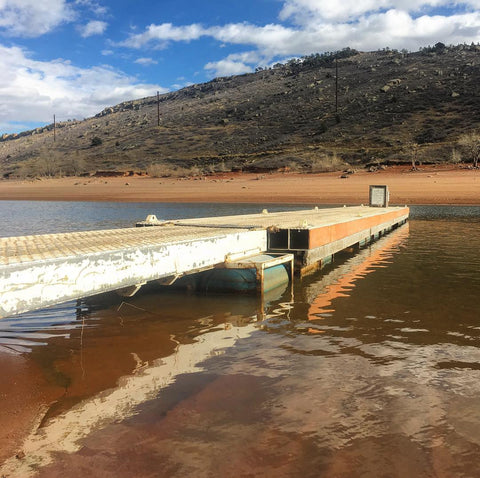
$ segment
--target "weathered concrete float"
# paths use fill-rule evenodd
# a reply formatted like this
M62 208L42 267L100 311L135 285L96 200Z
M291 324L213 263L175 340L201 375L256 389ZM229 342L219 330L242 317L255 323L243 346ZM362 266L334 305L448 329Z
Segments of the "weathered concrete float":
M293 262L294 256L290 254L267 254L263 253L234 260L230 258L221 266L195 274L190 274L179 279L173 285L178 288L206 292L252 292L257 291L263 294L283 285L288 282L293 275Z
M146 282L158 280L168 284L185 274L209 269L225 262L232 253L244 256L266 249L266 236L264 231L229 228L213 229L194 227L181 228L173 225L155 228L134 228L6 238L0 238L0 317L12 315L95 294L117 290L123 295L131 296Z
M409 209L405 207L360 207L318 209L273 213L264 212L259 214L170 221L149 221L155 227L147 227L6 238L0 238L0 317L13 315L67 301L114 290L131 297L144 283L158 281L163 284L172 284L183 276L208 270L223 268L253 270L257 280L257 290L264 291L268 268L283 266L291 278L292 260L297 270L303 273L330 261L335 253L349 247L365 244L408 220ZM267 252L270 258L260 257Z

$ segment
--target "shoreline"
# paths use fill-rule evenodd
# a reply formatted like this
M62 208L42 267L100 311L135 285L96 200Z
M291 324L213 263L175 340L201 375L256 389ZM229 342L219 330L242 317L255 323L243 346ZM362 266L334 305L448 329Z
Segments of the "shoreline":
M8 180L0 181L0 200L35 201L146 202L195 203L232 203L336 205L368 203L369 184L386 184L390 187L391 205L452 205L457 206L480 205L480 171L455 168L426 167L419 171L412 172L405 168L392 167L375 173L361 171L343 179L340 172L316 174L278 173L265 174L229 173L203 178L178 179L174 178L127 177L105 178L100 177L48 179L25 181ZM18 461L25 457L23 446L25 438L38 426L39 419L58 401L67 394L66 389L54 381L41 366L20 353L13 353L4 349L0 354L0 364L4 373L4 382L0 389L4 405L0 415L0 463L14 455ZM96 363L101 355L94 354L84 356ZM126 353L125 365L119 361L125 367L131 365L131 356ZM75 389L72 385L67 393L75 397ZM60 359L59 375L64 365ZM108 342L101 350L108 350Z
M142 176L118 177L75 177L29 180L0 180L0 200L51 201L134 202L222 203L307 204L368 204L369 184L388 184L390 191L390 204L407 205L480 205L480 171L449 166L426 166L415 172L404 166L394 166L373 173L362 170L343 178L341 172L309 174L305 173L227 173L195 178L154 178Z

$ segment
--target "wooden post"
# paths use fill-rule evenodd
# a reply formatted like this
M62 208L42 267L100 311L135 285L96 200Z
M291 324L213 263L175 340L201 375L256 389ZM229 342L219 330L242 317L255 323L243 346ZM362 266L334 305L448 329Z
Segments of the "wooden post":
M339 59L335 58L335 71L336 69L335 78L335 112L338 113L338 60Z
M159 91L157 91L157 126L160 126L160 106L159 95Z
M54 138L54 143L56 140L56 118L54 113L53 118L53 122Z

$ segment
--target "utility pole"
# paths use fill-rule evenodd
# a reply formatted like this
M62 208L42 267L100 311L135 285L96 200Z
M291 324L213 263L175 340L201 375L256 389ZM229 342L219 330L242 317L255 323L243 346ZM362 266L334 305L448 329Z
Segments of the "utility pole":
M56 118L54 113L53 118L53 123L54 139L54 143L56 140Z
M335 58L335 109L336 115L338 112L338 60L339 59Z
M160 126L160 104L159 95L159 91L157 91L157 126Z

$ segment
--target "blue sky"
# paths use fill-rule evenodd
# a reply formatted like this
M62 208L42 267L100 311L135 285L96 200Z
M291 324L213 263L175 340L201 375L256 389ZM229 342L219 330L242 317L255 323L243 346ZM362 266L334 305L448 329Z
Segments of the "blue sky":
M16 132L52 122L53 114L60 120L81 119L95 114L105 107L127 100L173 90L195 83L207 81L214 77L251 72L257 68L311 53L337 50L348 46L364 51L386 47L412 50L441 41L447 44L480 42L480 0L454 2L441 0L165 0L0 0L0 134Z

